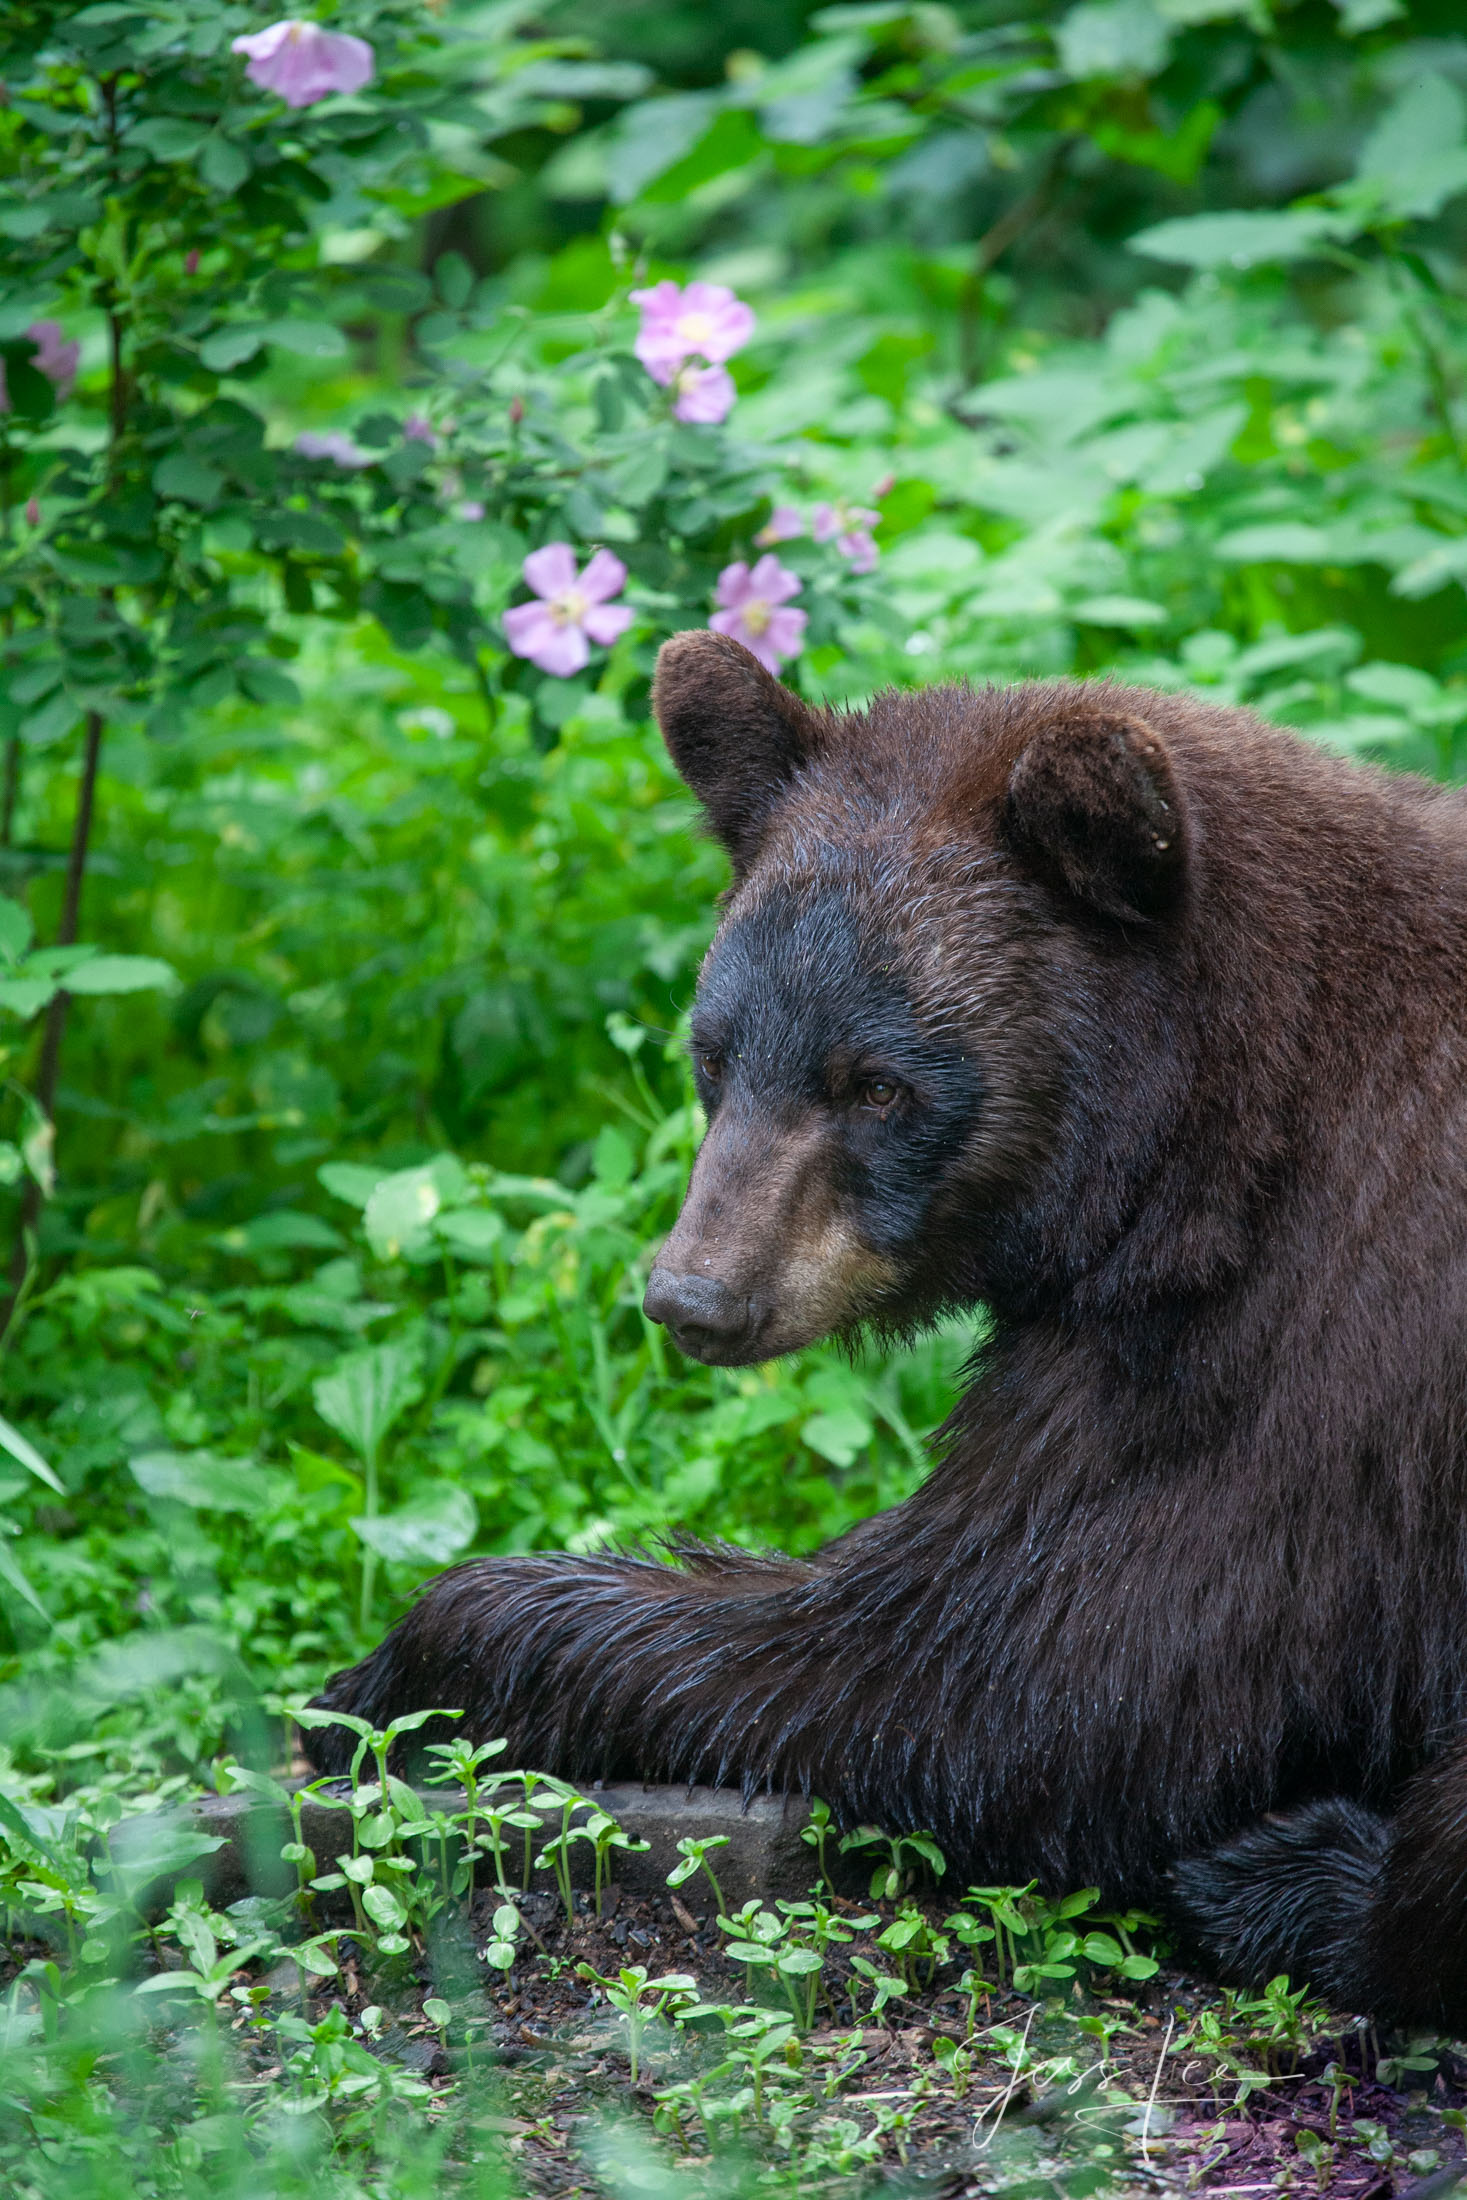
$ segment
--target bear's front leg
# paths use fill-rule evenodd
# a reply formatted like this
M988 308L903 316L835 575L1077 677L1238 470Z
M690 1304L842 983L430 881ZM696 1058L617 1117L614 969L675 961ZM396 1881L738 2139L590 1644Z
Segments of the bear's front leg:
M415 1757L429 1741L461 1734L475 1742L504 1736L514 1762L576 1780L625 1778L764 1786L801 1785L829 1794L831 1755L808 1730L809 1681L800 1677L819 1625L811 1608L822 1578L819 1568L730 1546L684 1545L672 1564L621 1555L542 1554L470 1562L438 1577L375 1652L329 1681L315 1708L346 1712L384 1728L394 1717L431 1707L462 1710L463 1720L418 1729L408 1747ZM321 1772L346 1771L357 1739L347 1727L327 1727L306 1735L307 1753Z

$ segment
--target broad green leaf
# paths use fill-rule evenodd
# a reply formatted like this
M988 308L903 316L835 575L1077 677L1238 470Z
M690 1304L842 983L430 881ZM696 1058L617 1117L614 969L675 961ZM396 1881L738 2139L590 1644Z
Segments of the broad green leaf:
M382 1558L401 1563L445 1565L469 1547L477 1531L477 1511L468 1492L451 1485L441 1487L407 1507L371 1518L355 1517L350 1523L356 1535Z
M159 159L172 162L193 157L205 143L209 133L203 125L176 118L163 116L147 119L131 128L127 134L128 145L139 145Z
M58 983L51 979L12 978L0 981L0 1007L27 1019L47 1005L59 989Z
M258 325L231 324L216 330L204 339L199 348L200 363L212 373L225 373L254 357L264 340L263 331Z
M23 1570L10 1552L4 1539L0 1537L0 1581L4 1581L50 1625L51 1616Z
M195 1509L253 1514L263 1511L271 1500L270 1478L257 1466L246 1460L219 1457L210 1452L155 1451L138 1455L130 1460L131 1472L141 1488L153 1496L174 1500Z
M201 149L198 161L199 172L207 187L223 196L230 196L247 180L251 172L251 164L246 154L240 146L216 133L209 136Z
M401 1928L406 1915L402 1902L386 1886L375 1884L363 1890L361 1898L363 1909L373 1922L385 1930L395 1931Z
M850 1466L875 1433L872 1421L852 1405L844 1405L832 1411L814 1415L803 1424L801 1435L808 1445L833 1464L842 1468Z
M1072 7L1056 27L1055 38L1061 67L1076 80L1110 76L1135 76L1149 78L1164 68L1170 54L1170 28L1152 0L1086 0L1086 4Z
M1129 249L1153 258L1203 269L1230 267L1240 270L1307 257L1327 241L1347 237L1359 229L1358 221L1346 213L1319 208L1296 208L1278 211L1245 211L1210 213L1164 221L1129 239Z
M461 1203L471 1188L462 1164L450 1155L441 1155L425 1165L397 1172L378 1181L367 1201L363 1220L371 1249L380 1260L423 1258L434 1250L434 1241L430 1227L443 1210Z
M345 1162L331 1162L322 1165L317 1172L318 1180L327 1192L348 1204L364 1210L376 1186L383 1181L387 1172L377 1166Z
M91 996L124 994L178 985L177 974L168 963L150 957L99 954L91 957L66 976L66 988L71 994Z
M31 941L33 930L32 920L23 905L7 896L0 896L0 959L11 966L24 954Z
M344 332L332 322L302 320L274 320L263 325L259 332L260 340L302 357L321 359L342 357L349 351L349 344Z
M454 1254L469 1261L490 1262L506 1236L505 1226L498 1215L486 1209L466 1208L442 1213L435 1219L434 1230L439 1240Z
M224 476L215 468L182 451L175 451L166 456L153 471L153 483L158 494L207 508L216 501L224 486Z
M1448 200L1467 188L1467 107L1458 88L1445 76L1429 71L1412 77L1364 142L1356 172L1360 180L1376 184L1389 211L1403 217L1432 217Z
M64 1495L64 1487L52 1468L24 1435L6 1420L0 1417L0 1448L33 1475L57 1492Z
M628 204L656 177L680 159L705 132L718 109L719 94L699 91L667 95L626 107L609 134L607 164L611 199L617 205Z
M402 1342L390 1342L364 1349L340 1361L333 1372L316 1380L312 1394L318 1413L365 1460L374 1460L386 1435L421 1393L417 1352Z

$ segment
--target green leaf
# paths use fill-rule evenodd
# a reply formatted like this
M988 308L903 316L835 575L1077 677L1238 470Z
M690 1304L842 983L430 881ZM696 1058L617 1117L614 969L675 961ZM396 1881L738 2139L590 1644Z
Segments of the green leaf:
M374 1460L384 1438L421 1392L417 1352L399 1341L364 1349L342 1360L331 1374L319 1378L313 1386L313 1398L319 1415L365 1460Z
M0 1418L0 1448L33 1475L58 1493L64 1494L64 1487L52 1468L24 1435L5 1419Z
M194 1509L255 1515L268 1507L272 1496L270 1481L254 1463L241 1459L221 1458L204 1449L196 1452L158 1451L137 1455L128 1462L135 1481L150 1495L179 1502Z
M1061 68L1076 81L1113 76L1150 78L1165 67L1170 54L1171 34L1167 23L1151 0L1087 0L1087 4L1072 7L1054 29Z
M609 133L607 165L611 199L617 205L628 204L655 178L683 156L705 132L718 109L719 95L709 92L685 92L637 103L625 109Z
M242 324L230 324L213 332L203 340L199 348L199 357L202 365L211 373L225 373L253 358L260 349L264 339L261 327Z
M153 469L153 485L159 494L205 508L217 501L225 485L223 473L182 451L174 451L167 456Z
M377 1183L367 1201L364 1216L365 1230L374 1255L381 1260L424 1258L435 1250L431 1225L444 1208L462 1203L471 1188L463 1166L451 1155L439 1155L430 1162L411 1169L394 1172Z
M198 163L200 175L208 187L222 196L229 196L238 190L251 174L251 164L243 148L216 133L210 135L201 150Z
M1228 266L1240 270L1307 257L1326 241L1348 237L1357 231L1361 223L1350 215L1321 208L1297 208L1279 211L1209 213L1164 221L1129 239L1129 250L1202 270Z
M469 1547L477 1532L477 1513L472 1499L465 1490L449 1485L440 1487L406 1507L370 1518L355 1517L350 1524L358 1537L382 1558L400 1563L445 1565Z
M19 1564L13 1557L4 1541L0 1539L0 1580L4 1581L50 1625L51 1616Z
M91 996L124 994L178 985L177 975L169 964L151 957L100 954L92 957L67 974L66 989L70 994Z
M210 134L204 125L177 118L157 117L133 126L127 133L127 144L140 146L160 160L175 161L194 157Z
M361 1898L363 1909L373 1922L386 1931L399 1931L405 1920L406 1912L399 1898L388 1888L379 1884L374 1884L363 1891Z
M852 1405L843 1405L832 1411L814 1415L804 1423L801 1432L804 1442L837 1467L849 1467L875 1434L872 1421Z
M328 1193L350 1205L364 1210L376 1186L383 1181L386 1173L380 1167L348 1162L331 1162L322 1165L317 1172L317 1179Z
M307 320L279 320L266 323L259 331L259 340L302 357L315 359L338 358L348 354L349 342L343 331L333 323Z
M41 978L36 979L16 978L0 981L0 1007L24 1018L31 1017L48 1004L60 987L55 979Z
M437 1237L455 1256L472 1262L491 1262L496 1251L503 1243L506 1233L501 1217L489 1210L469 1208L450 1211L436 1216L433 1228Z
M22 904L6 896L0 896L0 958L12 965L25 953L33 935L33 925L29 913Z

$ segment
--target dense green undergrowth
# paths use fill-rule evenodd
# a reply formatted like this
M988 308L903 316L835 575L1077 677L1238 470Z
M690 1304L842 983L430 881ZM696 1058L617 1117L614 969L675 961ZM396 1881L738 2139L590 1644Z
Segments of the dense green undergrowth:
M138 1965L190 1949L251 2029L263 1956L230 1966L250 1919L151 1926L86 1844L218 1777L222 1760L281 1771L285 1707L378 1637L423 1577L461 1555L695 1533L807 1551L913 1488L982 1333L981 1319L905 1349L726 1373L683 1363L639 1312L642 1284L698 1140L681 1030L724 878L648 715L659 640L709 617L728 568L773 551L809 620L783 674L812 699L856 705L880 685L1104 673L1247 705L1350 756L1459 783L1467 773L1467 402L1462 389L1467 46L1449 8L1085 0L1081 6L649 7L344 8L331 22L373 43L379 75L362 93L291 111L247 79L228 42L261 26L234 4L181 0L171 9L28 7L0 30L0 741L0 1188L13 1260L0 1354L0 1787L115 1920L97 1975L12 1892L23 1980L6 1990L38 2091L2 2110L36 2194L121 2190L500 2191L503 2084L455 2062L428 2105L387 2077L362 2008L326 1974L276 2052L282 2096L305 2070L367 2080L355 2107L325 2119L238 2089L210 2021L139 2029ZM753 305L723 421L681 419L638 355L636 289L701 276ZM527 556L555 541L625 566L624 629L567 675L512 653L504 626ZM585 2175L633 2191L673 2174L636 2151ZM844 2112L854 2171L883 2111ZM40 1859L8 1817L14 1891ZM836 527L872 533L879 563L841 547Z

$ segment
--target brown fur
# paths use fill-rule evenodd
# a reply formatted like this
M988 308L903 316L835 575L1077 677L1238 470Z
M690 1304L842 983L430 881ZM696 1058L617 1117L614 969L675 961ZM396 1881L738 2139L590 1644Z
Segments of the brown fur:
M767 958L769 1036L717 1067L711 1132L648 1305L705 1358L750 1359L864 1319L896 1329L981 1300L995 1331L918 1494L803 1564L731 1550L479 1560L441 1577L371 1659L331 1682L323 1702L378 1719L429 1703L464 1704L468 1727L555 1771L813 1789L843 1818L932 1827L962 1872L1171 1901L1224 1967L1310 1971L1344 1998L1431 2022L1467 2018L1467 1771L1453 1749L1467 1694L1467 797L1347 765L1240 712L1106 684L886 695L855 716L808 712L731 643L699 634L665 650L656 699L670 747L732 855L737 875L696 1012L756 1033L747 970ZM804 999L835 1033L816 1072L777 1074L800 1042ZM868 1097L894 1047L906 1082L890 1117ZM800 1180L792 1242L768 1182Z

